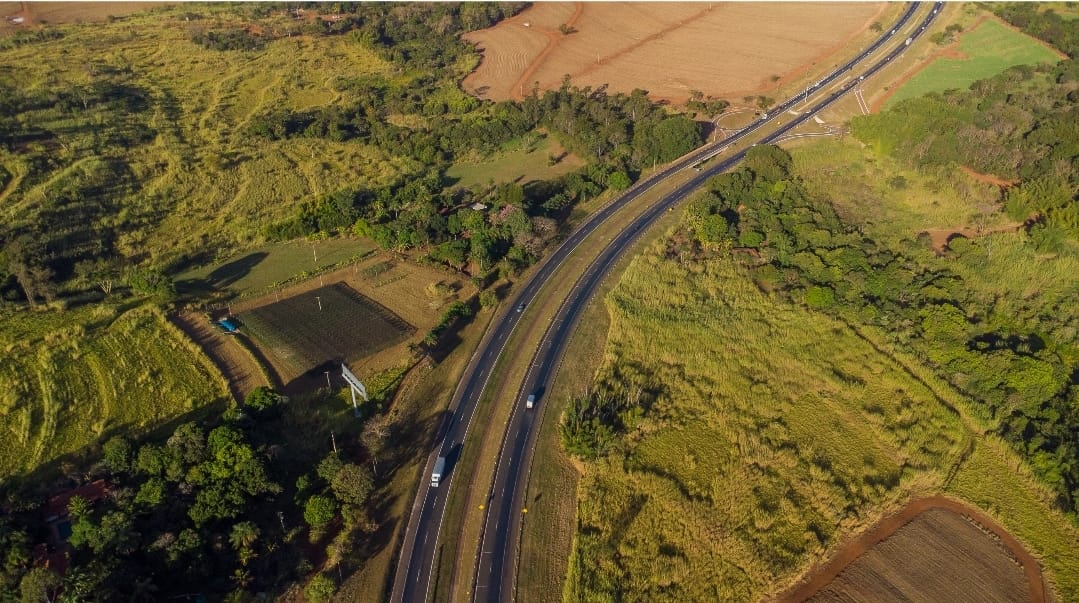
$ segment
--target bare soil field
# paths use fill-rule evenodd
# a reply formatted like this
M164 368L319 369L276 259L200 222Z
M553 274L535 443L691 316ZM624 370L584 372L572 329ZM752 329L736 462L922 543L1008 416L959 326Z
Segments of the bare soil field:
M620 3L539 3L490 29L470 33L465 37L485 51L481 65L462 83L465 90L480 97L496 100L520 98L530 92L535 81L541 91L558 87L567 73L575 85L598 87L607 83L610 90L628 92L638 87L648 90L653 99L683 103L694 89L711 96L731 98L767 92L821 62L882 16L886 3L848 2L814 3L670 3L648 2ZM572 33L563 34L559 26L566 25Z
M1041 603L1047 600L1040 565L1013 536L979 510L942 495L913 501L898 513L887 518L848 544L824 565L811 571L807 580L779 599L787 602L884 601L1030 601Z
M25 27L41 24L59 24L63 23L104 21L109 17L119 17L151 8L171 4L167 2L145 2L133 1L131 2L0 2L0 17L4 17L0 24L0 33L13 31L18 27ZM14 24L11 19L22 17L22 23Z

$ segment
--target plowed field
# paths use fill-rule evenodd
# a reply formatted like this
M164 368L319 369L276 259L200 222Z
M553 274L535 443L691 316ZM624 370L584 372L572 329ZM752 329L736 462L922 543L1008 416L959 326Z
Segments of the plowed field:
M717 97L736 98L743 95L763 93L823 61L882 16L886 4L859 2L803 3L670 3L648 2L621 3L540 3L494 27L465 36L485 50L481 66L464 80L464 89L485 99L519 98L530 92L535 81L541 90L557 88L567 73L576 85L597 87L606 83L612 91L650 90L652 98L684 103L693 89ZM576 30L564 35L559 29L561 24Z
M780 599L789 602L808 600L818 603L841 602L941 601L1013 602L1030 601L1040 603L1046 600L1039 564L1017 541L990 518L979 511L947 498L933 497L913 502L898 514L888 518L846 546L826 565L812 573L807 581Z

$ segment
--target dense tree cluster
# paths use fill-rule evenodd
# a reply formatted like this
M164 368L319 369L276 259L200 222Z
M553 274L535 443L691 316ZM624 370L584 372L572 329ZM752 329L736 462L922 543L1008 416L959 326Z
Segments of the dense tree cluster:
M241 405L212 420L179 424L165 440L137 443L118 435L103 444L99 470L109 482L109 496L94 503L74 495L68 504L70 531L70 565L63 577L47 569L31 569L31 543L43 541L49 532L36 508L0 518L0 602L21 591L62 593L66 601L156 600L193 593L244 600L245 593L278 589L303 578L313 569L308 545L303 544L301 522L309 527L308 539L315 544L332 530L347 534L354 526L365 532L373 527L366 508L376 483L370 468L334 451L323 457L291 459L289 463L273 462L281 451L282 397L266 387L254 390ZM377 455L388 430L384 417L372 417L362 439L370 445L369 456Z

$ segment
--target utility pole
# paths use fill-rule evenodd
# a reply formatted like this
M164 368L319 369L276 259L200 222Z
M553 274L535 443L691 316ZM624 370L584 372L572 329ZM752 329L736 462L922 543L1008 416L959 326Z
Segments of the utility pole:
M331 385L330 375L329 371L324 371L326 377L327 383L327 387L328 389L332 389L332 383Z
M331 430L331 439L333 450L335 454L338 452L335 439L334 433Z
M319 296L316 296L316 302L317 300L319 310L322 311L321 301Z

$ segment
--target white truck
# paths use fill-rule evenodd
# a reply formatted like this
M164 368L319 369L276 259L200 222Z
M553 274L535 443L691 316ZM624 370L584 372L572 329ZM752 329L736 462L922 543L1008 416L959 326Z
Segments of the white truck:
M431 477L431 487L438 487L441 479L445 471L446 463L446 458L441 456L437 458Z

